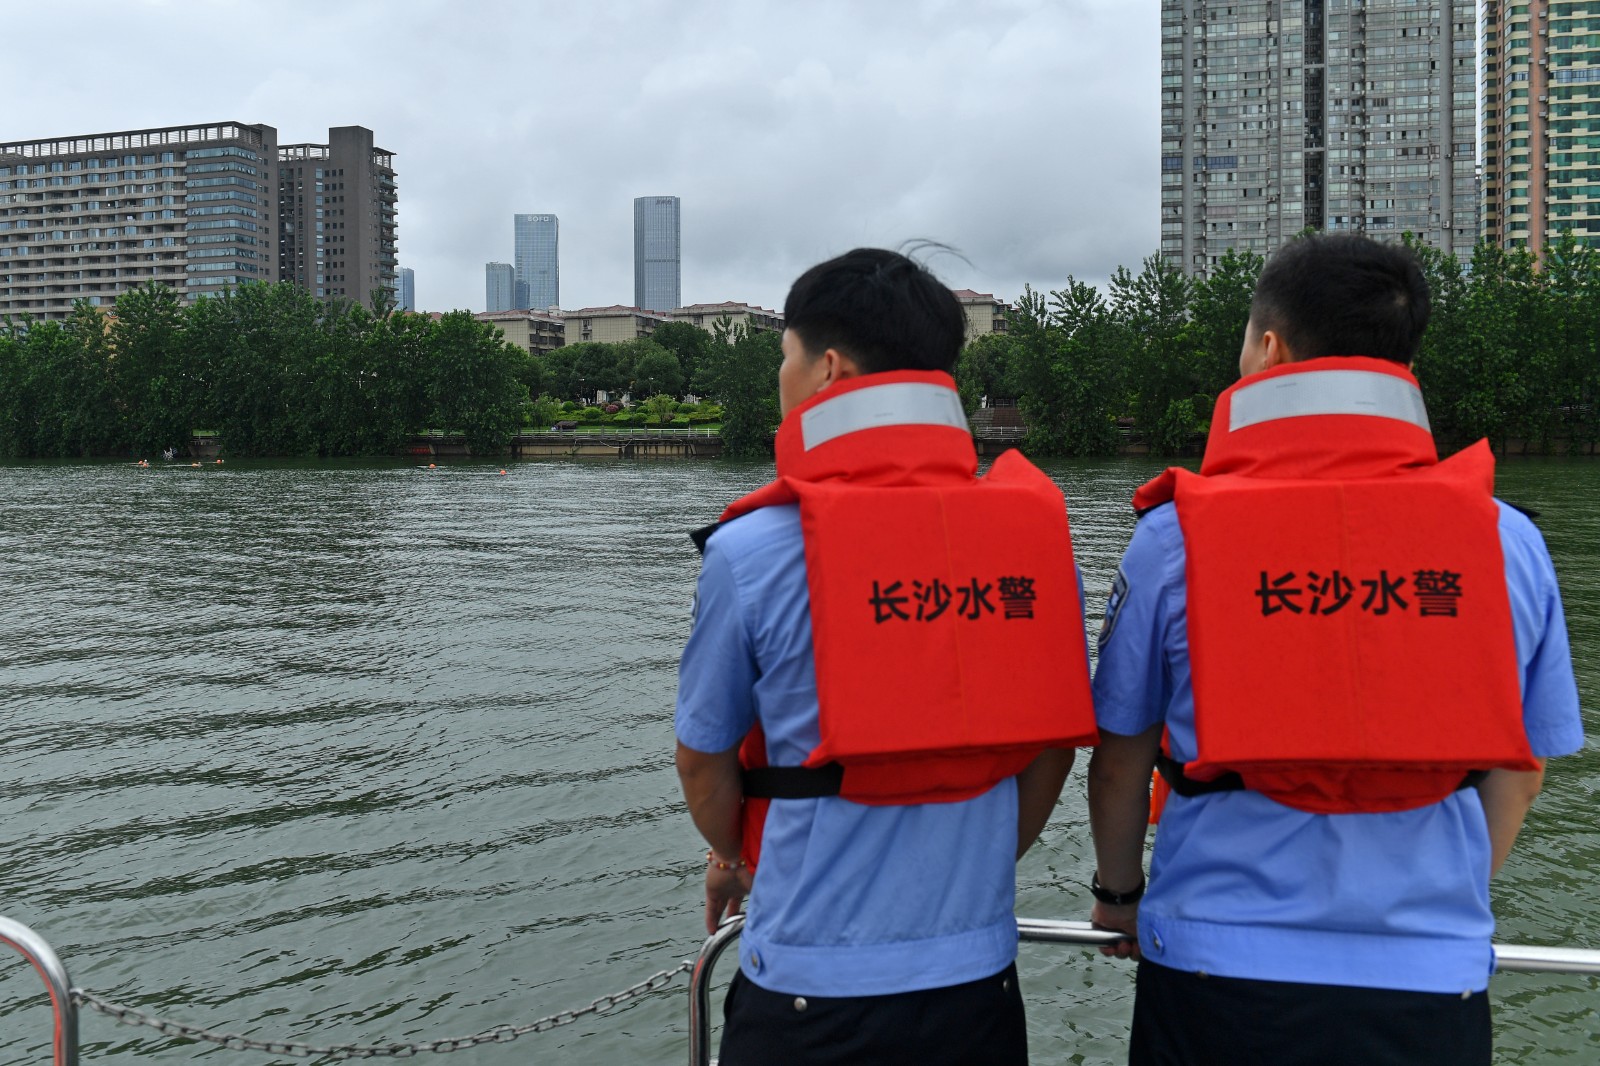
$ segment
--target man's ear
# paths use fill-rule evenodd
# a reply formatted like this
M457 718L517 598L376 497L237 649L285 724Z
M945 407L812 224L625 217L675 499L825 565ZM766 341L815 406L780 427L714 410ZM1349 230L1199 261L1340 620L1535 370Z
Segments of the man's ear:
M833 348L825 349L821 358L826 362L826 376L822 387L825 388L839 381L859 376L861 372L856 362L849 356Z
M1264 365L1262 369L1268 369L1296 361L1295 357L1282 336L1271 329L1263 331L1262 338L1262 345L1264 353Z

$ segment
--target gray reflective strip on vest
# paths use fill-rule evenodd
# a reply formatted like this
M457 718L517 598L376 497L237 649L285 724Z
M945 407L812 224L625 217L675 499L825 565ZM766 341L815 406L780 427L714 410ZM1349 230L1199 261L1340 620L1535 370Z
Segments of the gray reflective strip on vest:
M969 432L968 422L957 392L947 387L931 383L901 382L859 389L829 400L803 413L801 417L801 429L804 448L809 450L837 437L860 430L898 425L932 425L947 426Z
M1243 387L1233 394L1230 407L1230 432L1249 426L1282 418L1322 415L1367 415L1405 421L1432 432L1420 390L1411 382L1383 373L1360 370L1326 370L1305 372L1273 378Z

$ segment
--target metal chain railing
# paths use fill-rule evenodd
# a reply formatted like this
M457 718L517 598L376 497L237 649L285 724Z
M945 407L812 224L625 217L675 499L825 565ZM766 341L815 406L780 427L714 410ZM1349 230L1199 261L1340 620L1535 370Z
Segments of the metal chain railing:
M618 992L603 996L580 1008L565 1010L523 1025L502 1024L479 1033L464 1037L369 1045L348 1044L316 1045L297 1041L263 1040L168 1020L108 1000L88 990L72 988L71 999L122 1024L147 1027L167 1036L211 1043L227 1049L253 1051L299 1058L324 1058L336 1060L379 1058L409 1058L421 1053L447 1053L489 1043L509 1043L524 1035L549 1031L610 1010L623 1003L670 985L679 975L694 970L694 962L686 960L673 969L660 971L643 981Z

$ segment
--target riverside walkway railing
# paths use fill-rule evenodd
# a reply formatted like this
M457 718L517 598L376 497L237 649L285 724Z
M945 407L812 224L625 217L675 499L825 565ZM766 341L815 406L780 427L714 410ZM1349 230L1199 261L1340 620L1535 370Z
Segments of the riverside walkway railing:
M224 1048L296 1057L325 1059L408 1058L423 1052L450 1053L483 1044L510 1042L524 1035L548 1031L606 1011L639 996L667 987L682 973L692 973L689 994L689 1066L711 1066L711 978L718 959L742 932L744 918L728 918L702 945L698 958L659 972L626 989L594 1000L586 1006L564 1011L522 1025L503 1024L470 1036L405 1043L313 1045L296 1041L258 1039L163 1019L108 1001L94 993L72 986L66 967L48 942L24 924L0 917L0 943L22 954L44 981L53 1009L53 1066L78 1066L80 1005L86 1005L120 1023L147 1027L169 1036L212 1043ZM1494 945L1497 972L1534 972L1600 975L1600 950L1514 945ZM1019 918L1017 925L1021 941L1096 947L1124 940L1122 934L1093 928L1088 922Z

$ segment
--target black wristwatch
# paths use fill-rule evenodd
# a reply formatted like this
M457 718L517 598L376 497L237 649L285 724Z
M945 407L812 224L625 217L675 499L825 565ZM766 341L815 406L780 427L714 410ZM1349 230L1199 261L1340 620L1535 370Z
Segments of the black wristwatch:
M1097 870L1092 877L1090 889L1092 895L1101 902L1109 905L1124 906L1138 902L1145 892L1146 884L1142 872L1139 884L1133 890L1123 893L1112 892L1100 885Z

